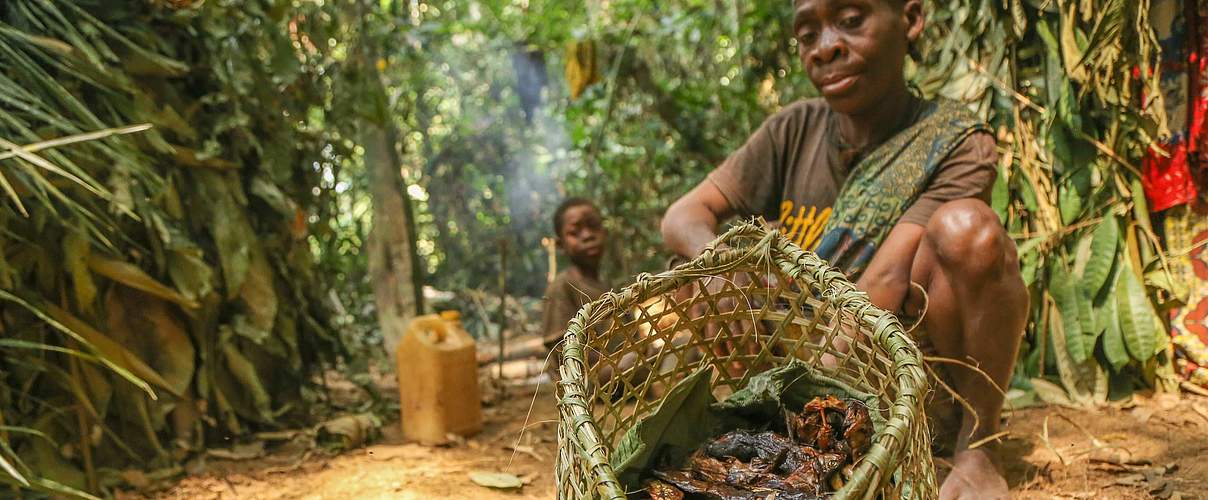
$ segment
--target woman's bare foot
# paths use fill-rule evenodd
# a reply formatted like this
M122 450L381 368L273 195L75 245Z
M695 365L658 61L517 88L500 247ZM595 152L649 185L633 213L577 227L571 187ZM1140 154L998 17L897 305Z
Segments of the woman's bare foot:
M1006 481L995 465L987 451L980 449L959 451L954 455L953 468L943 483L940 490L940 500L968 500L979 499L992 500L1009 498L1009 490Z

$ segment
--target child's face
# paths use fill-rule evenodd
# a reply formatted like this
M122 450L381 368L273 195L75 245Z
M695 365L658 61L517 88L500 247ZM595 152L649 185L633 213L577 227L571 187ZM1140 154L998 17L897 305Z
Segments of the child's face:
M595 207L588 205L577 205L565 211L562 217L562 227L558 240L560 245L575 264L594 266L598 264L603 254L604 245L607 233L603 226L602 216Z
M797 0L794 18L794 28L803 65L809 77L834 110L849 115L860 115L875 109L884 97L899 95L898 87L905 88L903 69L909 42L919 38L923 28L922 8L918 0Z

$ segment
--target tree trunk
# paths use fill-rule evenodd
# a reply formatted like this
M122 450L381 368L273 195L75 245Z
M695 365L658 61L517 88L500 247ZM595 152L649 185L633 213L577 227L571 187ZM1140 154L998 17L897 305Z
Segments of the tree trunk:
M396 148L400 136L380 68L382 48L368 33L362 33L358 64L364 80L360 82L365 102L360 112L360 141L365 150L365 166L370 186L373 215L372 225L368 239L368 266L379 324L388 356L392 357L409 321L423 312L421 270L416 250L416 233L412 209L401 172L401 156ZM364 8L377 2L359 5ZM362 10L363 22L368 13Z
M416 250L416 235L412 211L400 171L400 160L395 148L397 132L391 123L384 126L366 121L363 125L361 141L365 149L365 165L369 175L373 209L373 223L369 238L368 263L379 323L388 354L392 355L408 321L422 312L422 282Z

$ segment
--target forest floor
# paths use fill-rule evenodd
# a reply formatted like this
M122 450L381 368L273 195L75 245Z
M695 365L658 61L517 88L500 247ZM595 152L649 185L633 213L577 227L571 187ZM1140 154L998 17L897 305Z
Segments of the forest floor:
M539 389L516 387L485 409L486 428L479 436L451 446L431 448L403 442L396 421L382 428L381 438L369 445L341 453L295 450L276 450L250 460L208 460L203 471L149 491L118 494L119 499L153 498L166 499L414 499L443 498L492 499L551 498L555 496L553 464L557 448L555 399L548 383ZM1208 399L1200 397L1151 398L1138 394L1129 403L1089 410L1049 407L1029 408L1009 413L1006 429L1010 433L998 450L1015 498L1031 499L1050 498L1086 499L1095 498L1208 498ZM477 471L510 473L526 483L522 488L506 491L490 489L471 482L470 475Z

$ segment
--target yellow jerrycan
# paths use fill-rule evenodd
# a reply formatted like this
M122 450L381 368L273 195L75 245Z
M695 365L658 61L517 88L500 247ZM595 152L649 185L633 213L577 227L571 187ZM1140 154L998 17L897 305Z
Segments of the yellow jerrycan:
M438 315L420 316L411 321L395 352L400 395L401 424L404 438L427 445L447 443L449 434L468 436L482 430L482 416L475 340L463 329L458 311L445 311Z

